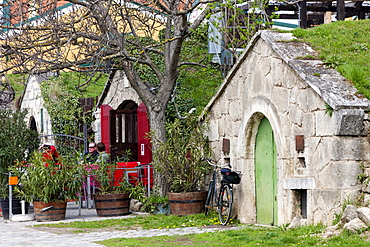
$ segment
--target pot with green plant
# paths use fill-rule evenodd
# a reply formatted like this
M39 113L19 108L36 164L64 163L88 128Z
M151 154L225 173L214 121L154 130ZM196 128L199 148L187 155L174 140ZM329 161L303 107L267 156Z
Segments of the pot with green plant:
M19 186L16 188L16 192L24 199L28 202L33 203L35 217L36 221L53 221L65 219L66 207L67 200L78 200L83 181L82 176L85 170L81 164L77 162L77 157L59 157L58 160L50 159L45 159L45 156L39 152L34 152L29 164L17 164L12 167L12 172L19 176Z
M146 212L149 212L155 214L168 214L169 212L168 196L162 196L155 194L154 194L147 197L143 200L143 206L142 210Z
M26 117L27 113L26 110L15 112L8 110L0 109L0 151L0 198L4 219L9 219L9 187L8 185L10 168L14 163L16 161L20 161L27 162L30 157L30 153L37 149L39 142L37 131L31 130L27 125ZM15 193L13 193L13 207L12 214L21 214L20 201L19 196Z
M117 164L110 164L103 162L102 163L89 165L88 172L89 170L89 176L96 188L93 189L97 192L93 195L94 197L94 202L98 217L105 217L126 215L130 213L129 209L130 207L130 194L138 191L129 183L123 179L117 180L114 175L117 168Z
M154 161L154 167L157 172L161 173L164 178L169 184L169 190L168 197L171 214L180 215L184 215L200 213L204 210L205 201L207 192L204 189L205 178L209 174L210 168L208 164L203 159L212 155L212 151L209 146L208 137L205 135L206 125L198 123L198 118L190 116L184 119L177 119L173 122L166 125L167 137L167 142L158 143L153 151Z

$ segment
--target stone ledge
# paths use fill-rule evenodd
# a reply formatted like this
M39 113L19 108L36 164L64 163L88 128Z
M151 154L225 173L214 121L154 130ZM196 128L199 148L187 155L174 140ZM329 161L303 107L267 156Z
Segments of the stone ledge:
M347 108L351 108L370 109L370 101L363 96L357 93L357 89L352 85L334 69L328 68L319 60L306 60L301 58L307 55L315 56L315 51L308 45L303 42L294 41L294 36L290 33L280 33L273 31L260 31L259 33L261 38L266 41L281 58L294 69L297 74L312 88L322 97L324 101L330 105L335 110Z
M284 181L284 189L315 189L315 182L314 178L285 178Z

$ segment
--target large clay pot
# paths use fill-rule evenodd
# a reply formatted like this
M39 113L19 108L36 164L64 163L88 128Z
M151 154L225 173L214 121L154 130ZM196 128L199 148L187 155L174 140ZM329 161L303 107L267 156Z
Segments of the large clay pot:
M119 194L95 194L94 197L94 201L96 210L99 217L104 217L119 216L126 215L130 213L129 211L130 203L129 193L121 193Z
M182 216L185 215L198 214L203 212L205 207L205 202L207 194L206 190L200 192L196 192L176 193L168 193L169 202L170 210L171 214L176 215Z
M59 202L53 201L48 203L35 201L34 203L33 201L34 212L36 221L42 222L47 221L54 221L63 220L65 219L66 209L67 202Z

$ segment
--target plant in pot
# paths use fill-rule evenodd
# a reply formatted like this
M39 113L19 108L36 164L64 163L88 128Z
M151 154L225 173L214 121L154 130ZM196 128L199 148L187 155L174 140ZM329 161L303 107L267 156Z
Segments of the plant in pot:
M116 216L126 215L130 213L129 209L130 207L130 197L132 193L137 193L138 189L135 188L130 184L123 179L125 178L118 178L115 176L117 167L116 164L109 164L104 162L100 162L102 163L87 165L89 166L88 170L90 179L92 180L96 187L94 190L97 191L94 195L94 201L97 215L101 217Z
M157 214L167 214L169 213L168 196L161 196L157 194L154 194L147 197L143 200L143 205L142 209L143 211L152 213Z
M77 157L59 157L58 160L46 157L45 155L37 151L33 153L30 163L25 164L23 163L17 164L12 167L12 173L19 175L19 185L16 190L27 202L33 203L36 221L52 221L65 219L66 207L67 200L78 200L83 182L82 175L85 171L84 167L77 161Z
M189 116L184 119L177 119L173 122L167 123L166 127L167 135L167 142L158 143L153 151L154 161L154 167L157 172L161 173L164 178L169 184L169 191L168 196L171 213L177 215L183 215L199 213L203 211L207 192L204 189L205 178L209 174L210 168L206 162L202 161L204 157L210 157L212 154L205 131L207 130L206 125L202 125L198 122L198 118Z
M0 151L0 201L4 220L5 219L9 219L9 187L8 185L10 168L16 160L26 162L30 157L30 153L37 149L39 141L37 131L29 129L25 120L27 112L26 110L15 112L8 110L0 109ZM21 214L20 197L15 193L13 193L12 202L13 206L12 214Z

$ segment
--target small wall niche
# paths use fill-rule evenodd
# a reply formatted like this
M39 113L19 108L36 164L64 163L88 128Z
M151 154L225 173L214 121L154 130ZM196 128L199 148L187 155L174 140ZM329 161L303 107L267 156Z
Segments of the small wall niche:
M296 199L297 207L298 205L296 213L299 214L302 218L303 219L307 219L307 190L305 189L296 189L298 190L293 190Z
M298 157L299 164L299 168L306 168L306 162L304 157Z
M224 164L230 164L230 158L229 157L225 157L224 160Z
M307 219L307 190L300 190L301 200L301 215L303 219Z

